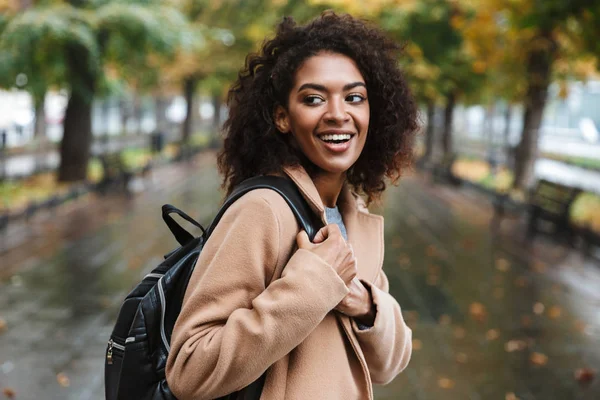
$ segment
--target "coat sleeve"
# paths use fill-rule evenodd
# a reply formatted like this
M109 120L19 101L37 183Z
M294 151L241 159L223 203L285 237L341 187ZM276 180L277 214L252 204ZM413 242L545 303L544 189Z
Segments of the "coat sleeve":
M376 308L376 315L373 326L367 329L360 329L354 320L352 321L353 329L360 343L373 382L379 384L386 384L392 381L407 365L410 359L412 351L412 331L406 324L403 318L399 304L389 293L389 283L385 273L382 269L377 278L373 284L363 281L371 290L373 302Z
M180 399L213 399L241 389L256 380L274 363L299 345L348 292L345 283L330 266L320 258L307 250L297 250L287 263L280 278L270 283L279 257L279 221L267 199L256 194L261 190L255 190L234 203L225 214L203 249L187 289L182 310L174 328L166 371L167 381L172 392Z

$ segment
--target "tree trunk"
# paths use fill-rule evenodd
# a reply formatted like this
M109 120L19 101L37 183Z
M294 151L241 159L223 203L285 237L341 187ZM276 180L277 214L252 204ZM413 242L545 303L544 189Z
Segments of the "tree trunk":
M133 109L133 115L136 122L136 129L135 133L140 136L143 132L142 121L143 117L142 108L142 99L136 94L134 98Z
M184 82L184 94L186 102L186 117L183 123L182 130L182 144L188 144L192 132L193 122L193 108L195 91L197 86L198 80L194 78L187 78Z
M503 141L502 145L505 156L505 166L510 169L514 169L514 159L511 148L510 139L510 128L512 116L512 107L510 103L507 103L505 112L504 117L505 121L505 125L503 135Z
M121 135L126 135L127 133L127 126L130 115L129 106L129 102L127 98L121 98L119 102L120 107L121 127Z
M81 95L74 91L71 95L67 105L64 120L64 133L60 148L61 159L58 176L59 182L69 182L83 180L87 178L87 168L92 140L91 119L92 103L86 97Z
M444 110L444 124L442 134L442 138L443 160L446 161L453 155L452 140L453 115L456 99L456 94L453 90L448 96L446 106Z
M222 98L220 94L214 94L212 97L212 101L214 109L213 126L213 127L215 134L219 134L221 127L221 110Z
M423 157L423 161L428 162L433 152L434 140L434 128L435 106L433 101L427 101L427 123L425 141L425 151Z
M65 113L63 125L64 132L60 147L60 164L58 172L58 182L72 182L86 179L92 139L92 103L95 90L95 79L94 72L90 71L87 51L74 45L66 49L67 60L71 79L71 93Z
M537 155L539 134L539 129L542 121L543 113L547 99L547 92L550 81L551 69L556 53L556 44L552 37L551 32L544 32L535 40L539 43L528 53L527 69L528 87L525 99L525 109L523 127L520 142L515 151L515 165L513 189L525 190L533 184L534 176L534 166Z
M35 113L34 134L34 138L38 141L42 141L45 137L46 124L45 121L45 111L44 107L45 103L45 95L40 99L35 101Z
M510 127L512 116L512 107L510 103L507 103L504 116L505 121L504 134L504 138L503 138L505 147L506 146L508 146L510 142Z
M166 111L168 106L167 100L162 96L157 96L155 100L155 114L156 130L162 132L166 133L167 129Z

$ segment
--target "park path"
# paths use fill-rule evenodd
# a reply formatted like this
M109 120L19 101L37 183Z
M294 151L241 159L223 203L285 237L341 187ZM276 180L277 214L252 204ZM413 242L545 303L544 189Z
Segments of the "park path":
M386 216L386 269L393 295L397 298L414 333L415 349L409 368L390 384L376 389L377 400L408 399L501 399L513 392L520 399L598 399L600 378L583 387L574 377L574 371L585 366L600 370L600 269L573 252L540 238L530 248L521 242L521 224L509 219L494 229L490 228L491 207L478 193L432 185L421 175L406 178L399 187L389 189L382 208L372 210ZM47 214L39 214L26 224L10 226L1 236L0 275L0 328L0 390L13 391L15 399L102 399L104 350L120 303L128 290L176 244L160 217L160 206L165 203L176 204L206 224L215 213L220 198L213 154L202 154L189 164L171 165L154 171L145 191L131 198L91 196Z

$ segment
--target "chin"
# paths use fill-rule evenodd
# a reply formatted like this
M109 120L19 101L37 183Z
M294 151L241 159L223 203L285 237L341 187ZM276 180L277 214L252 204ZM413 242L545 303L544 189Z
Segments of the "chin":
M345 173L352 167L352 164L326 164L322 163L317 165L317 168L324 173L336 174L340 174Z

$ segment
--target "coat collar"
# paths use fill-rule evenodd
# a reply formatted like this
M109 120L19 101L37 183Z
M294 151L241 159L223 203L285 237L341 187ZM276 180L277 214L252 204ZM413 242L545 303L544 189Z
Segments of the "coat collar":
M348 233L348 240L351 244L358 262L359 278L373 282L382 267L384 252L383 219L380 215L370 214L359 195L352 191L348 184L344 184L338 200L338 206ZM325 208L320 196L311 178L302 166L292 166L283 168L285 173L295 183L313 211L319 216L322 222L326 224Z

